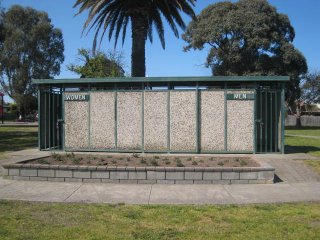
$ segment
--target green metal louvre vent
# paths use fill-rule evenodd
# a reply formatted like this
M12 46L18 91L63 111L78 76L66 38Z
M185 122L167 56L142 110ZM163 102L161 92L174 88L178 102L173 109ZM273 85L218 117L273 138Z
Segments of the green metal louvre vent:
M284 83L290 79L285 76L234 76L228 77L219 76L215 77L148 78L125 78L38 80L32 82L38 85L39 125L39 149L44 150L61 149L67 151L143 152L174 153L275 153L284 151Z

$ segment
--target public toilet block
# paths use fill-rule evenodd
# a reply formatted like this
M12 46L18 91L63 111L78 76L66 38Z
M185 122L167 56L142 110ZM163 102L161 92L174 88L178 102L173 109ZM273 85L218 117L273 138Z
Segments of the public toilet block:
M39 150L90 151L119 152L172 153L284 153L284 117L285 113L284 104L284 85L290 78L286 76L215 76L211 77L122 78L38 79L32 82L38 86L39 141Z

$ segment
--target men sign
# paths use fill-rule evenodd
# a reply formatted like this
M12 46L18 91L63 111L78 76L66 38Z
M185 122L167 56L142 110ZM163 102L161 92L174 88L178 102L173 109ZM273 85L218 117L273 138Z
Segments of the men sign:
M254 100L254 94L250 93L249 94L247 93L237 93L233 94L227 94L227 100Z

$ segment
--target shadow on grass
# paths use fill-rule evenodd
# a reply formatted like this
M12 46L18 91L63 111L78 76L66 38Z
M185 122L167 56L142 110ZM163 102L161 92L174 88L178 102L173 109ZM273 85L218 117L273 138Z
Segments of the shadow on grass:
M299 127L287 126L286 125L285 130L317 130L320 128L318 127Z
M36 128L18 128L14 127L10 128L9 127L7 128L0 128L0 153L2 153L8 151L15 151L24 150L24 149L36 147L37 145L38 134Z
M313 152L320 151L320 148L319 147L309 146L295 146L285 145L285 153L289 153L287 154L294 153L308 153Z

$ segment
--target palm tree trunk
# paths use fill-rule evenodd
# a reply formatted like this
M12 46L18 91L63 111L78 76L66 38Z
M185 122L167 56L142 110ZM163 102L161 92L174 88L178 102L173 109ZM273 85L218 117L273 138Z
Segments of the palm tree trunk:
M145 47L147 35L147 24L146 20L143 15L134 15L136 16L131 16L132 26L132 45L131 66L131 73L132 77L145 77L146 68L145 63Z

